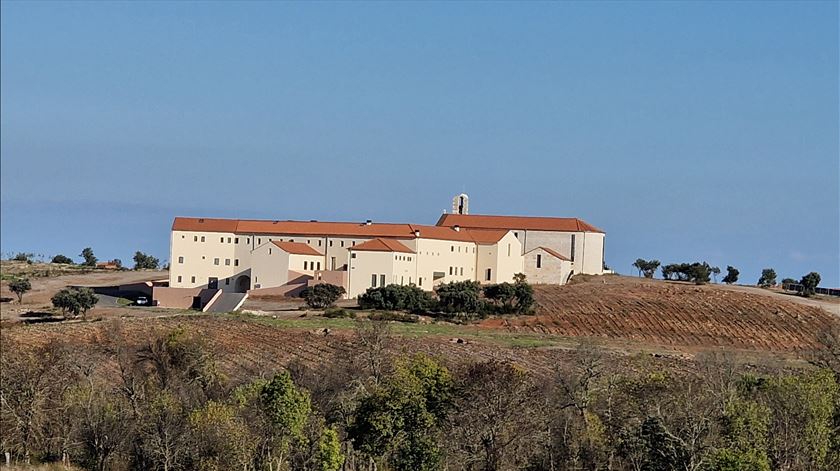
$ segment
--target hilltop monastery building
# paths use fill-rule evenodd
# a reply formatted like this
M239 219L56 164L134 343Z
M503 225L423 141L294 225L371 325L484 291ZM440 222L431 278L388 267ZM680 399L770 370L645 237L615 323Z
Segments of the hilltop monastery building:
M389 284L414 285L430 291L439 283L467 280L489 283L512 281L515 274L523 272L531 283L565 284L574 273L603 274L605 232L579 219L571 218L474 215L468 214L468 196L461 194L453 199L453 213L444 213L435 226L427 225L363 222L280 221L191 218L175 217L171 233L169 286L173 288L209 288L230 292L260 294L293 294L308 285L325 282L343 286L351 299L370 288Z

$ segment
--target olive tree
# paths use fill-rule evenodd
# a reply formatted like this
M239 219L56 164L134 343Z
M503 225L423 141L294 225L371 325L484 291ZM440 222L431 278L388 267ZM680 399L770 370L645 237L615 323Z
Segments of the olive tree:
M26 278L16 278L9 282L9 290L14 293L17 297L19 303L22 303L22 298L25 293L31 290L31 285L30 281Z

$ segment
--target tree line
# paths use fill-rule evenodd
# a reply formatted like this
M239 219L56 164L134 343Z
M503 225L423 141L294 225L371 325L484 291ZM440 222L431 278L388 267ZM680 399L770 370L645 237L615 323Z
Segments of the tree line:
M722 471L727 470L832 470L840 468L840 404L838 332L833 332L834 357L829 349L811 359L816 367L794 371L758 371L744 367L725 355L705 355L687 370L638 359L633 367L620 369L593 344L581 344L570 360L557 365L554 372L538 376L507 361L452 363L426 355L395 354L398 342L385 323L359 321L350 343L354 354L315 365L294 362L285 369L230 376L220 368L217 354L204 336L182 328L161 332L136 345L125 340L118 323L109 326L92 352L53 341L36 348L15 345L3 337L3 381L0 385L0 449L15 463L62 462L93 470L377 470L652 470Z
M134 262L134 269L157 269L161 266L158 258L152 256L137 250L133 258ZM96 267L99 260L95 255L91 247L85 247L79 255L83 261L77 265L85 267ZM31 264L35 262L35 254L31 253L19 252L9 258L8 260L25 262ZM62 254L58 254L50 258L50 263L57 264L76 265L73 259ZM119 268L123 267L121 259L114 259L107 262Z
M721 272L719 267L711 266L706 262L680 263L661 265L660 261L655 259L649 260L639 258L633 263L633 267L637 269L640 277L653 278L657 269L661 267L662 278L668 280L692 282L698 284L708 283L712 277L716 278ZM801 294L807 297L815 294L821 279L820 273L810 272L802 277L799 282L791 278L782 279L782 285L797 284L802 286ZM777 285L777 276L775 270L771 268L764 268L757 282L757 286L767 288ZM727 275L721 280L727 284L732 284L738 281L740 274L739 270L732 266L727 266Z

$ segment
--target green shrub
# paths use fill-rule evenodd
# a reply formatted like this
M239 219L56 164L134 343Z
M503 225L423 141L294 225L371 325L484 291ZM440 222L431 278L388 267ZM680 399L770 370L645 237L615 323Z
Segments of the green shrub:
M324 317L331 318L355 318L356 316L355 312L350 311L343 308L337 307L333 307L331 308L327 308L324 312Z
M301 293L301 296L309 307L316 309L321 309L331 306L347 291L342 287L326 283L322 283L305 288Z
M437 307L440 311L448 313L478 313L481 309L481 302L479 294L481 289L480 283L473 281L461 281L442 284L436 287L435 291L438 297L438 303Z
M52 258L51 263L58 264L74 264L73 260L68 257L61 254L57 255L56 255Z
M369 320L378 321L393 321L411 323L419 323L419 316L412 314L398 312L386 311L382 312L378 311L371 313L368 317Z
M391 284L386 286L377 288L370 288L363 294L359 296L358 301L359 306L364 309L402 310L417 313L426 311L433 305L433 299L429 293L414 285L401 285Z
M483 307L482 311L486 313L500 313L505 314L514 313L523 314L532 312L534 303L533 288L525 281L524 276L517 278L516 283L511 283L505 282L497 284L486 285L483 289L484 296L486 300Z

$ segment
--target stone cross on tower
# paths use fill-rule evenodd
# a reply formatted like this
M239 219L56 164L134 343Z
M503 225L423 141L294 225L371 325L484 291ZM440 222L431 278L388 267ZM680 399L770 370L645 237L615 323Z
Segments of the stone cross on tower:
M453 203L452 207L453 211L453 214L468 214L469 206L469 199L468 194L462 193L453 197Z

